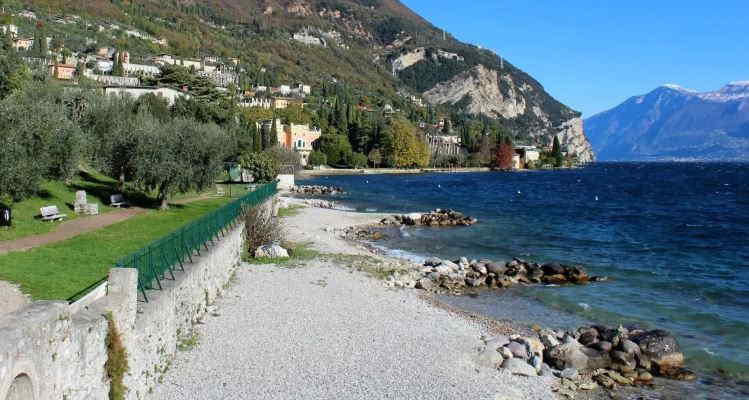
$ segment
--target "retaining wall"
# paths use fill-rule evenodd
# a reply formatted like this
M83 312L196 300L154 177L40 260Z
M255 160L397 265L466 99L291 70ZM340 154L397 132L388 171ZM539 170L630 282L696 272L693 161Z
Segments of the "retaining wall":
M69 305L65 302L38 301L12 313L0 316L0 400L44 400L51 399L74 400L99 400L109 398L109 383L104 366L108 358L106 344L108 325L106 315L110 315L121 334L123 343L128 353L129 371L123 380L128 389L127 399L145 399L171 363L180 341L191 338L194 324L205 314L208 305L218 297L227 285L240 262L243 243L244 224L240 224L198 256L193 256L193 262L185 265L185 272L175 271L176 280L162 280L163 290L147 291L149 302L142 302L137 289L137 269L115 268L110 271L105 295L86 305ZM269 207L273 202L268 200L263 207Z

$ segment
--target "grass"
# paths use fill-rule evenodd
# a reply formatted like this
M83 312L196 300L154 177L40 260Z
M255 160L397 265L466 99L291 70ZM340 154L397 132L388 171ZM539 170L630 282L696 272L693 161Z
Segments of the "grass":
M56 222L45 222L40 219L40 208L45 206L56 205L62 214L67 214L66 220L70 220L87 217L74 214L75 191L86 190L88 202L98 204L100 213L112 212L112 208L107 206L110 194L116 193L116 181L95 173L87 173L83 172L76 177L69 186L59 181L47 181L42 184L42 192L37 196L11 205L13 227L0 227L0 240L12 240L34 235L43 234L53 231L60 223Z
M0 279L19 284L22 290L36 300L67 299L107 275L109 270L118 259L175 230L190 221L218 208L229 201L228 197L219 199L202 200L179 206L174 205L167 211L152 210L122 222L60 242L40 247L24 252L16 252L0 255Z
M305 206L301 205L290 205L289 207L281 208L280 208L278 212L278 216L283 218L286 217L292 217L298 215Z
M302 244L286 242L281 245L288 250L290 257L286 258L268 258L266 257L256 258L247 252L244 261L249 264L262 265L275 265L293 267L299 266L303 262L312 260L320 256L321 253L311 248L312 243L300 243Z

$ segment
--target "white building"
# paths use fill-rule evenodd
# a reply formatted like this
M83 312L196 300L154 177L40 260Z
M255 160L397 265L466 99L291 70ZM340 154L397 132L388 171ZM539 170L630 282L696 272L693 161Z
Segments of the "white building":
M273 105L272 99L268 98L258 98L252 97L254 98L245 98L241 100L237 105L241 107L256 108L271 109Z
M211 71L202 71L198 72L198 75L208 78L214 85L222 87L226 87L233 83L236 84L238 80L238 76L236 74L228 72L222 72L215 70Z
M177 98L182 97L190 98L190 96L180 91L170 88L144 87L134 87L112 86L105 86L103 89L105 94L109 95L130 96L136 99L142 96L150 93L162 98L166 99L169 106L173 105Z
M293 35L293 39L297 41L307 45L311 45L327 47L325 41L315 36L311 35L308 31L304 30L296 33Z
M111 72L113 68L113 61L107 60L97 60L96 65L96 70L97 70L101 72Z
M132 75L141 74L152 77L159 75L161 72L160 68L157 66L139 64L123 63L123 69L127 75Z
M7 24L9 25L4 25L0 26L0 31L2 31L2 33L7 35L9 32L12 40L17 37L18 35L18 28L17 26L12 24Z

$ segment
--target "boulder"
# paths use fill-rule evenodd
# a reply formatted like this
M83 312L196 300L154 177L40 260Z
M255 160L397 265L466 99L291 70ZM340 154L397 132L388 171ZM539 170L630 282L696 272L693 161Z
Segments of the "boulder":
M466 281L465 279L466 283L469 287L479 287L485 284L485 279L483 278L467 278Z
M653 330L640 333L630 336L630 340L638 345L642 353L651 361L653 370L657 373L666 376L670 376L672 370L677 370L683 366L684 360L683 354L679 351L679 347L675 337L668 332L663 330Z
M512 353L515 358L528 359L528 353L525 345L517 342L513 341L506 346Z
M581 370L587 368L588 358L582 350L583 346L576 341L572 337L567 337L564 343L550 349L545 350L546 360L554 367L561 370L572 367Z
M500 353L487 347L479 350L478 361L479 364L488 368L495 368L503 362L503 358Z
M508 347L503 347L499 349L500 354L502 355L504 359L510 359L515 357Z
M425 260L424 263L425 266L434 267L439 266L441 263L442 265L442 260L436 257L430 257Z
M641 351L639 346L631 340L626 339L621 341L620 346L621 348L625 353L634 355L635 354L639 354Z
M559 343L555 333L552 331L546 330L542 330L539 334L539 338L541 342L546 349L556 347Z
M562 378L573 380L577 379L579 377L579 373L577 369L575 368L565 368L565 369L561 371L560 376Z
M610 352L613 348L612 343L607 341L603 340L602 340L591 345L590 347L602 352Z
M267 245L261 246L256 249L254 253L255 258L269 258L273 259L278 258L289 258L289 254L287 250L280 246L275 244L273 245Z
M558 263L554 262L550 262L552 263L546 263L541 266L542 269L545 275L562 275L566 272L565 271L564 267Z
M540 376L553 376L554 372L552 368L547 364L545 363L544 362L541 366L539 373Z
M589 328L581 332L580 336L578 340L581 344L585 346L589 346L598 341L598 334L597 330L593 328Z
M510 341L508 337L504 335L498 335L485 340L485 344L487 348L492 348L496 351L510 343Z
M432 290L435 287L434 283L431 279L425 278L421 278L423 279L419 279L416 283L416 288L428 291Z
M543 364L543 362L541 357L536 355L536 356L531 357L530 361L529 359L529 364L534 367L534 368L537 372L537 373L541 371L541 368Z
M533 377L538 375L536 369L525 361L521 359L515 358L511 358L505 360L502 365L503 369L515 375Z
M600 369L598 368L606 369L612 367L612 361L609 352L603 351L598 351L589 347L580 349L588 358L587 367L591 369Z
M475 263L477 264L472 264L471 267L474 271L482 275L486 275L488 272L488 271L485 265L480 263Z
M541 281L547 284L563 284L568 282L566 277L562 274L556 274L552 275L544 275Z

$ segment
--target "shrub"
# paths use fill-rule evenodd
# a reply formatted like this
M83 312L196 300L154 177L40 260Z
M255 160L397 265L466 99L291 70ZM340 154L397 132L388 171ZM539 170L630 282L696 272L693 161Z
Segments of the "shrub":
M323 153L319 151L313 151L310 155L308 161L309 161L309 165L314 166L319 166L327 164L327 156Z
M240 165L244 168L250 171L254 178L255 182L261 183L274 181L278 176L280 169L280 164L270 153L248 153L240 158Z
M352 168L363 168L367 166L367 158L364 154L360 153L353 153L350 159L349 164Z
M275 243L280 243L284 241L284 230L279 218L272 217L270 210L264 206L259 206L251 209L247 212L244 218L245 224L245 240L247 248L250 254L254 254L255 249L263 245Z

